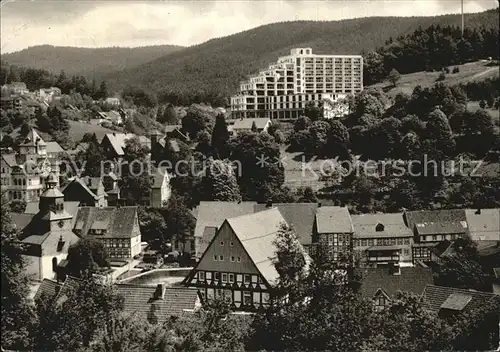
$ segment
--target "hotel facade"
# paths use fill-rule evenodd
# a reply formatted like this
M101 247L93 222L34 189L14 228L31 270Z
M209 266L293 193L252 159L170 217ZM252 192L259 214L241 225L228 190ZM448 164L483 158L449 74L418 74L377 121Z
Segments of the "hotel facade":
M291 50L290 55L279 57L277 62L247 80L240 83L239 92L231 98L231 104L232 118L256 118L260 117L285 119L298 118L303 112L307 104L311 102L317 103L325 102L325 117L332 117L348 113L341 103L347 95L361 92L363 88L363 58L359 55L314 55L311 48L296 48Z

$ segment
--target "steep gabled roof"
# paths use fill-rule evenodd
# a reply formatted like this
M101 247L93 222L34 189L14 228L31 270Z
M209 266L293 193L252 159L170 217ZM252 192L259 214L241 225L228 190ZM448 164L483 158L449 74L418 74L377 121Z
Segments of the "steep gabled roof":
M500 295L484 292L432 285L428 285L425 289L423 295L423 301L427 309L437 313L442 309L446 309L455 308L451 310L457 310L458 307L460 311L466 311L471 310L489 305L494 300L500 300Z
M9 167L17 166L18 164L17 158L15 153L8 154L4 153L2 153L1 157Z
M132 133L109 133L104 136L110 141L110 142L115 152L118 156L124 156L124 149L126 146L126 141L135 137L136 135ZM142 145L149 147L151 144L150 139L145 136L138 136L137 137Z
M242 215L253 213L256 202L227 202L209 201L211 202L202 201L197 208L197 219L195 229L194 236L201 239L203 236L206 227L219 228L226 219ZM211 239L210 237L207 242L203 241L197 250L197 253L201 255L205 250Z
M406 227L403 218L403 213L388 213L384 214L372 214L352 215L352 220L356 239L357 238L377 238L400 237L411 237L412 233L410 229ZM384 225L380 227L383 231L377 231L377 225L379 224Z
M95 235L101 238L131 238L136 235L134 232L135 220L137 217L137 206L130 206L128 207L98 207L80 207L74 224L74 229L78 231L80 236L84 237L89 235L89 231L97 226L101 229L103 223L107 224L105 234L99 235Z
M412 267L400 267L400 275L391 274L388 268L370 268L362 269L362 276L361 293L363 297L372 299L379 289L383 290L390 298L395 297L397 291L410 292L421 295L427 285L433 284L432 272L430 268Z
M318 207L318 203L279 203L271 205L277 208L287 223L293 227L302 245L310 245L312 242L312 234L316 213ZM256 204L254 208L256 212L262 211L269 208L264 204Z
M319 234L326 233L350 233L354 232L353 224L351 218L349 211L347 207L329 206L323 206L317 208L316 213L316 221L317 231Z
M279 276L274 265L273 261L276 257L276 248L274 244L277 238L278 232L283 224L287 225L286 221L280 212L276 207L263 211L228 219L226 220L241 243L258 270L268 283L273 284Z
M479 213L477 210L471 209L466 209L466 216L469 227L470 235L472 239L477 241L492 240L500 240L500 208L493 209L481 209Z

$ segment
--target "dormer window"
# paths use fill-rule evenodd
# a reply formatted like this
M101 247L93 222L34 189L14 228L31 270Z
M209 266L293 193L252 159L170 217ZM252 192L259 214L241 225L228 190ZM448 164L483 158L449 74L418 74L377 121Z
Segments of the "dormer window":
M385 230L385 226L383 224L379 223L376 226L376 232L381 232Z

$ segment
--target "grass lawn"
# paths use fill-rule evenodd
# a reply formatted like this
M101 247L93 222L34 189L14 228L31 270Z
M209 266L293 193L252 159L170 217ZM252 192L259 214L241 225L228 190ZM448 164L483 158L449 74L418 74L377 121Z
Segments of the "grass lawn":
M491 115L494 122L494 123L498 124L500 120L500 114L499 110L495 109L486 108L485 110ZM479 102L468 102L467 105L467 110L474 112L480 109Z
M70 126L69 135L70 140L74 142L78 142L81 140L85 133L95 133L99 142L103 138L105 134L109 133L113 133L115 131L102 127L102 126L70 120L67 120Z
M474 81L481 81L490 78L499 77L499 66L487 66L487 62L479 61L475 62L459 65L460 72L453 74L451 72L454 66L450 66L450 72L442 82L451 86L462 83L466 83ZM393 88L389 82L383 82L372 85L371 87L384 89L390 96L395 96L399 93L411 94L416 85L420 85L424 88L433 86L440 74L440 72L426 72L425 71L408 74L402 74L401 78L396 87Z

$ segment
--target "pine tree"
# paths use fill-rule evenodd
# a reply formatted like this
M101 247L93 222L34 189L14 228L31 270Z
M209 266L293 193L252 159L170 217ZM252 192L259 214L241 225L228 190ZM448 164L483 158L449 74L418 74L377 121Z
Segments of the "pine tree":
M219 114L216 119L215 125L212 134L212 138L211 143L214 154L220 158L227 158L229 151L228 146L228 142L230 137L224 115Z

